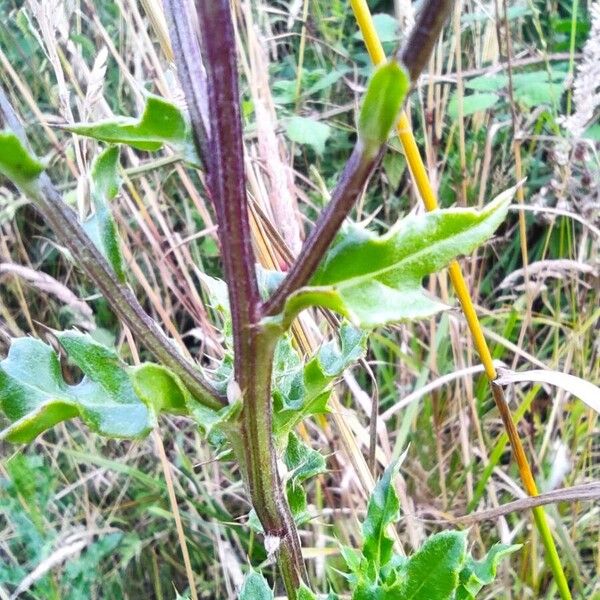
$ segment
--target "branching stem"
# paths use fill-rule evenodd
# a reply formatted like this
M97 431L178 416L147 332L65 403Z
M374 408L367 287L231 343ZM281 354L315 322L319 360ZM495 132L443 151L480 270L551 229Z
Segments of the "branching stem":
M339 230L363 191L371 175L381 161L382 153L370 154L365 151L363 145L359 141L345 166L339 181L332 194L331 199L320 215L316 223L302 247L301 253L293 265L282 283L263 307L263 313L267 316L272 316L281 312L287 298L298 289L308 283Z
M42 174L37 182L22 190L34 203L36 207L62 244L69 250L79 265L99 289L117 316L130 328L136 339L153 354L155 358L179 376L184 384L197 399L209 408L218 409L224 405L224 401L204 378L196 366L186 359L169 339L155 321L142 308L129 286L118 281L112 269L104 257L85 232L75 213L64 201L46 174ZM4 93L0 88L0 122L7 125L26 144L24 130Z

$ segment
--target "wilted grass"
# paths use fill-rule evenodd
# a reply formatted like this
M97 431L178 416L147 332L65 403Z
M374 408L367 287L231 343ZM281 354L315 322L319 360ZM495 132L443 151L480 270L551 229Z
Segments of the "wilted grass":
M410 117L442 204L480 205L525 176L523 213L517 204L502 232L463 267L495 359L515 368L547 367L599 382L598 290L599 124L589 120L571 138L560 119L587 109L581 106L597 82L576 65L590 65L600 43L589 5L564 3L539 5L509 3L507 23L502 5L466 5L459 24L450 24L418 92L411 97ZM310 489L314 520L303 528L303 544L315 590L339 579L335 537L348 544L360 536L358 525L373 478L367 464L373 402L380 415L375 456L378 471L408 447L398 488L404 514L396 535L407 551L418 546L427 534L468 512L496 507L524 496L500 422L461 314L454 310L435 320L378 331L371 338L367 368L346 373L328 417L300 431L328 456L329 472ZM0 497L0 596L7 597L26 581L31 598L172 598L188 586L174 512L155 439L135 444L103 441L72 422L44 435L23 454L3 445ZM345 2L235 2L247 145L247 168L257 254L264 267L282 268L299 247L307 220L313 220L348 153L355 134L355 112L370 64ZM181 102L157 0L65 3L6 0L0 7L0 82L23 117L39 155L50 161L52 177L76 208L85 210L84 177L96 149L95 143L68 135L58 125L140 112L145 90ZM220 357L221 324L207 305L198 272L220 275L214 222L194 174L165 152L159 157L124 151L124 190L114 204L132 284L148 311L181 346L209 366ZM8 185L0 188L0 350L3 355L10 338L28 334L45 337L49 328L80 327L119 347L122 354L136 361L138 348L30 207ZM164 417L161 432L199 598L232 598L246 564L266 559L261 543L243 524L249 508L238 474L227 462L217 462L189 421ZM509 389L511 405L541 492L598 481L598 416L577 399L551 387L519 385ZM469 538L479 551L499 540L524 542L524 549L513 557L489 597L536 598L557 596L528 510L474 522ZM574 499L548 507L553 534L576 597L591 598L597 593L599 507ZM355 213L382 230L419 204L400 147L393 140L383 165ZM330 334L325 318L304 316L294 331L299 347L306 352ZM446 274L430 279L430 290L455 303ZM378 17L380 32L393 50L395 35L390 18ZM391 3L372 2L373 13L393 13ZM410 23L411 10L399 2L395 9Z

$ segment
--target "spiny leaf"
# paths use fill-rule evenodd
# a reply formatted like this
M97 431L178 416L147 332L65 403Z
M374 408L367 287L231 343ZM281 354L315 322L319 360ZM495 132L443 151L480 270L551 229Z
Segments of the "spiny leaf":
M339 342L332 340L324 344L304 366L300 357L291 344L291 340L287 337L282 338L278 344L275 355L273 380L274 412L274 432L277 439L287 441L288 435L299 422L310 415L321 414L327 411L327 404L334 381L348 366L364 355L366 340L364 333L344 322L339 330Z
M125 282L125 275L117 228L111 211L109 203L117 195L120 183L117 171L119 163L119 148L115 146L105 150L96 157L91 170L91 195L95 210L94 214L84 222L83 226L89 236L113 268L117 277L121 282Z
M406 600L452 600L459 584L459 575L466 560L466 533L448 531L436 534L428 538L421 548L408 560L403 570L403 579L397 597Z
M364 145L367 153L377 153L382 144L386 142L390 132L395 123L406 96L410 87L410 77L397 61L390 61L376 70L370 80L363 101L358 124L358 130L359 138Z
M17 185L21 186L29 184L34 180L44 171L45 167L35 156L33 156L16 135L10 131L0 131L0 172Z
M484 586L492 583L496 576L497 568L501 560L519 549L522 545L514 545L496 544L490 550L484 558L478 561L474 560L472 557L468 557L465 565L460 574L460 584L457 591L457 600L472 600Z
M347 322L343 322L339 331L339 346L334 340L330 341L323 345L317 354L315 362L325 378L333 378L338 376L349 366L358 360L363 356L365 351L366 337L362 331L352 326Z
M400 504L394 486L394 480L399 464L395 462L386 468L381 478L376 485L369 500L366 519L363 523L363 555L373 566L376 573L392 558L393 540L388 535L386 531L389 525L397 521L399 517Z
M302 309L317 305L339 312L357 326L370 328L392 322L428 317L448 307L427 295L420 283L426 275L441 269L457 256L469 253L492 235L504 218L516 188L511 188L501 194L481 211L470 209L448 209L405 218L384 236L378 236L356 226L351 227L339 236L338 240L326 255L309 286L300 289L289 297L281 320L286 327Z
M292 433L289 437L288 445L284 457L284 461L289 471L289 477L295 479L300 483L320 473L324 472L326 464L323 455L300 441L296 435Z
M225 436L236 432L236 422L242 407L241 401L237 401L224 407L218 411L213 410L196 401L193 397L187 397L187 410L205 436L210 438L214 443L218 443L224 434Z
M126 144L136 149L148 151L157 151L166 143L185 155L186 160L195 164L199 162L194 152L190 137L189 131L183 111L173 104L162 98L151 95L146 100L146 104L142 116L138 119L127 117L117 117L90 124L81 123L66 127L71 132L113 144Z
M0 406L13 423L0 434L0 438L15 443L29 442L42 432L60 422L78 416L94 431L103 435L120 438L144 437L155 424L155 415L136 395L124 365L113 351L99 344L87 335L76 332L58 333L59 342L71 359L86 375L78 385L68 385L63 378L57 354L47 344L32 338L18 338L12 342L7 358L0 363Z
M298 600L317 600L317 597L303 582L298 590L298 595L297 593Z
M274 596L273 593L266 580L259 572L252 571L246 575L242 588L239 595L239 600L273 600Z
M312 449L299 440L295 434L290 433L287 447L284 456L284 461L289 472L286 488L289 505L295 520L301 525L311 519L307 509L307 498L303 483L308 479L325 471L326 467L325 459L321 453Z

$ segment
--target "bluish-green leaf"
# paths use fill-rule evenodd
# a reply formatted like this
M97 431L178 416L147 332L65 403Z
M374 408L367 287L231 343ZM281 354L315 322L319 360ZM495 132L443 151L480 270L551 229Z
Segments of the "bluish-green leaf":
M466 533L460 532L447 531L430 536L423 545L406 563L404 569L402 583L397 597L406 600L452 600L459 585L459 575L464 565L466 559L467 545Z
M28 184L35 180L44 171L45 166L33 155L29 151L15 134L10 131L0 131L0 172L18 186L23 186Z
M382 43L393 42L397 42L399 39L399 22L392 16L386 13L377 13L372 16L374 26L379 38ZM360 30L354 34L354 38L361 40L364 38Z
M484 558L478 561L474 560L472 557L468 557L465 565L460 574L460 584L457 591L457 600L473 600L483 587L492 583L496 577L497 568L501 560L519 549L521 545L513 545L497 544L492 547Z
M490 109L500 102L500 97L498 94L490 92L478 92L463 96L463 116L465 117L475 113ZM458 96L453 93L448 106L448 114L450 118L454 120L458 118Z
M164 366L152 363L145 363L130 370L130 374L133 387L138 397L148 406L153 406L156 412L162 411L177 414L188 414L188 404L191 399L191 395L177 376Z
M90 336L74 332L58 333L59 342L69 357L86 375L78 385L69 385L64 381L58 357L50 346L34 338L18 338L12 342L7 358L0 363L0 406L13 423L0 434L0 438L15 443L27 443L47 429L62 421L79 416L90 429L103 435L120 438L132 438L145 436L155 424L155 414L136 395L125 367L114 352L92 340Z
M359 138L364 145L367 153L377 153L382 145L386 142L391 130L395 123L410 87L410 77L400 64L393 60L376 69L370 80L363 100L358 123L358 130Z
M246 575L242 588L239 595L239 600L274 600L274 595L266 580L259 572L252 571Z
M314 356L304 365L299 355L292 345L289 337L284 337L279 341L275 355L273 374L274 420L274 432L277 439L286 441L289 434L299 422L310 415L321 414L327 412L327 404L334 381L348 366L364 355L366 340L364 333L344 322L339 331L339 341L332 340L324 344Z
M193 397L187 397L187 410L205 436L216 442L216 436L228 435L236 431L236 423L242 407L242 404L240 400L227 405L218 411L213 410L196 401Z
M516 100L528 108L544 105L552 106L559 102L565 88L566 73L559 71L552 71L549 73L544 70L516 74L513 78L514 94Z
M146 100L146 104L142 116L138 119L127 117L116 117L92 124L83 123L73 125L66 128L74 133L92 138L112 144L126 144L136 149L148 151L157 151L166 143L183 154L188 161L197 164L198 160L194 152L187 123L183 111L170 102L162 98L150 95Z
M466 89L470 89L481 92L496 92L508 86L508 76L504 75L489 75L489 74L473 78L465 82L464 86Z
M362 553L372 566L375 573L391 559L393 548L393 541L387 532L387 528L398 520L399 516L400 504L394 486L394 479L398 469L398 463L396 462L387 467L374 489L369 500L366 517L362 527L363 539Z
M96 157L91 169L91 195L95 210L94 214L84 222L83 226L89 236L112 267L120 281L125 281L125 275L117 228L110 207L110 202L118 193L120 182L118 175L119 155L119 148L115 146L105 150Z
M325 144L331 134L331 127L325 123L319 121L308 117L294 116L285 121L285 131L288 138L295 143L311 146L317 154L322 155L325 150Z
M443 268L454 258L469 253L491 236L504 219L516 188L511 188L501 194L481 211L470 209L456 209L440 210L417 216L410 216L402 220L385 235L379 236L357 226L350 227L338 237L336 242L326 255L309 286L300 289L288 298L281 321L285 328L302 309L316 305L331 309L345 316L355 325L368 328L392 322L428 317L447 307L429 295L422 287L421 282L424 277Z
M317 600L317 597L303 582L298 590L298 595L297 593L298 600Z
M289 472L286 487L288 499L295 520L300 524L306 522L310 517L307 511L307 498L303 485L306 480L325 471L326 467L325 459L321 453L309 447L298 439L295 434L290 433L286 450L284 454L284 461Z

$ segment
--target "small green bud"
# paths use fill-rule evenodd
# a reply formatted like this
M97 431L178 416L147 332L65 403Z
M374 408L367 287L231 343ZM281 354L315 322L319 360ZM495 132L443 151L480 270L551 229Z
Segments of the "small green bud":
M376 153L382 145L386 142L390 132L396 121L410 87L410 79L405 69L397 61L390 61L376 70L370 79L361 109L358 126L359 138L364 145L367 153Z
M15 134L9 131L0 131L0 173L4 175L18 186L26 185L37 179L38 176L44 171L45 167L36 157L32 155Z

